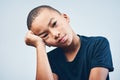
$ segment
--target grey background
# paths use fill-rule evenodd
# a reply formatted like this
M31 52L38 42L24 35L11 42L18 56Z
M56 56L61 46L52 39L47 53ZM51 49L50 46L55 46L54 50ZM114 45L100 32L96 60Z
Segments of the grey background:
M74 30L77 33L81 35L92 36L103 36L107 37L110 43L111 50L113 59L114 67L115 68L114 72L110 73L111 80L120 80L119 76L120 72L120 41L120 35L119 37L120 31L120 0L65 0L16 0L1 0L0 3L0 80L35 80L36 68L36 59L35 48L26 46L24 42L24 37L27 31L26 20L28 12L35 7L43 4L47 4L52 6L64 13L66 13L70 16L71 22L71 26ZM54 48L48 48L47 46L47 52Z

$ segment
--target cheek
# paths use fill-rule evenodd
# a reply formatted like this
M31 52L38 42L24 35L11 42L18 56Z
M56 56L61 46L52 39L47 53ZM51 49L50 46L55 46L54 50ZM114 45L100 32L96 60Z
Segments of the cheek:
M46 40L45 43L47 46L55 46L56 44L54 40Z
M62 30L66 32L69 32L70 28L70 26L69 25L65 23L65 24L62 25Z
M71 32L68 36L69 36L69 40L68 38L69 41L68 41L70 45L72 43L73 39Z

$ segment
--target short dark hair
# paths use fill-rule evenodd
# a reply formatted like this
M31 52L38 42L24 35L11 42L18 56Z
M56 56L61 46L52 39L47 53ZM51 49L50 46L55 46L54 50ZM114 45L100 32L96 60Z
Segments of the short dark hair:
M42 11L45 9L47 9L55 11L60 14L61 14L58 10L50 6L46 5L42 5L37 7L33 9L32 9L28 15L27 20L27 26L30 31L31 25L32 23L35 19L40 13Z

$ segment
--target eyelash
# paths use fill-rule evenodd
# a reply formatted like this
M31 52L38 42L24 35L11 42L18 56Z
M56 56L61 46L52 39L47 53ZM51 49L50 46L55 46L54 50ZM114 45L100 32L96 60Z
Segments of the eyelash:
M55 27L57 23L57 21L55 21L52 26L53 27Z
M47 34L46 34L42 37L45 38L49 35Z

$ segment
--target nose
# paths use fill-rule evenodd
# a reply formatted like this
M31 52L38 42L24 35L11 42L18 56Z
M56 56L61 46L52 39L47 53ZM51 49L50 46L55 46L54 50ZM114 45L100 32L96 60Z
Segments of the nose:
M51 32L52 36L54 39L58 39L60 35L60 32L56 30L52 30Z

